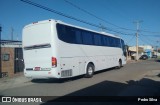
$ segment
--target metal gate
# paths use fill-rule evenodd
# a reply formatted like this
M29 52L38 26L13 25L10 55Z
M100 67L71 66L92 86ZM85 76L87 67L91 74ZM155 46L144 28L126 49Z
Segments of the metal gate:
M15 60L14 61L14 73L23 72L24 68L23 55L22 48L15 48L14 52L14 56Z

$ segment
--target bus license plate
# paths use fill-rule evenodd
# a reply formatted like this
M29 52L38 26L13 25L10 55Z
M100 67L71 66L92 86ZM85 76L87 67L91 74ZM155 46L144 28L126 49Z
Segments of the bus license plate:
M38 71L40 70L40 67L34 67L36 68L33 70Z

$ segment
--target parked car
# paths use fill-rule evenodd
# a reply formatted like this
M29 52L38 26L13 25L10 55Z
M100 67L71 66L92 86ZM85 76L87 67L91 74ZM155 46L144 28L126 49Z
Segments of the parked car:
M159 56L155 55L152 55L152 58L157 58Z
M143 55L138 59L144 60L148 59L148 56L147 55Z

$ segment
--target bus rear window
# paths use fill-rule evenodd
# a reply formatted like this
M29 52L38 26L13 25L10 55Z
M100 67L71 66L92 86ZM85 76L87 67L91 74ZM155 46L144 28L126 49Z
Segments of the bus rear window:
M50 48L52 46L49 44L43 44L39 45L36 45L24 47L24 50L28 50L37 49L46 48Z

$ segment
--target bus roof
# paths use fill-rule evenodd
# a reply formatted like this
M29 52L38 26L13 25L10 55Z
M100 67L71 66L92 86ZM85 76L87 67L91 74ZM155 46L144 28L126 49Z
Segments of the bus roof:
M51 19L47 19L49 20L46 20L34 22L25 26L24 28L25 28L35 25L42 24L48 22L53 21L57 23L58 23L69 26L81 29L88 31L95 32L96 33L105 35L113 37L120 38L121 40L121 38L112 34L104 32L100 32L96 31L86 28L85 28L78 26L66 23L59 20Z

